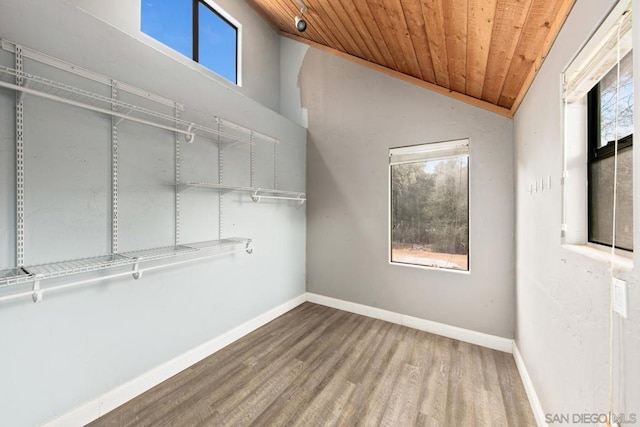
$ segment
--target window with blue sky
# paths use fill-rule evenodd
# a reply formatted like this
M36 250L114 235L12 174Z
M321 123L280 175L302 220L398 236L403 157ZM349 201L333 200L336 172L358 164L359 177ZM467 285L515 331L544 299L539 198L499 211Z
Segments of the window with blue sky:
M141 30L145 33L182 54L199 63L230 81L237 83L238 28L226 19L204 0L141 0Z

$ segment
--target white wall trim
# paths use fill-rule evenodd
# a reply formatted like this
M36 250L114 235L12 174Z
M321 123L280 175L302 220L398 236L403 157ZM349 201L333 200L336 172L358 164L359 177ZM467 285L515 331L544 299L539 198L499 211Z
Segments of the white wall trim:
M307 295L307 301L326 306L362 315L383 320L454 339L501 351L509 353L513 352L513 340L506 338L475 331L415 317L410 316L377 308L308 292Z
M94 420L187 368L234 342L306 301L306 294L302 294L250 320L227 332L166 362L130 381L107 392L44 424L45 427L82 426Z
M531 408L537 423L538 427L547 427L548 425L545 421L545 414L526 367L523 359L514 340L513 347L513 355L529 401Z

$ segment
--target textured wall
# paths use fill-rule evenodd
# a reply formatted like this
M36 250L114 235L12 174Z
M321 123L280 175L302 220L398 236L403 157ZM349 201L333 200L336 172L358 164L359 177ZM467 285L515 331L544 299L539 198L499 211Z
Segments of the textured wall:
M128 381L165 362L305 292L305 208L288 202L252 203L248 195L232 193L224 197L223 237L246 237L255 239L253 255L243 253L144 274L139 281L128 278L46 295L43 303L33 304L28 298L0 305L0 424L10 426L36 426ZM185 119L212 126L215 114L281 139L279 184L283 188L305 191L305 130L243 94L183 64L64 1L39 1L3 0L0 15L0 36L68 61L177 100L186 105ZM25 96L26 218L26 262L34 263L109 253L110 118L30 96ZM120 248L125 250L173 244L173 206L174 134L123 121L120 125ZM14 94L2 88L0 98L0 269L14 266ZM182 242L218 239L218 198L215 192L193 189L182 196ZM192 145L182 144L183 179L217 181L217 146L200 137ZM247 147L239 144L225 155L225 181L242 176L248 180ZM267 185L272 152L257 150L259 185ZM0 51L0 64L12 66L13 55ZM26 71L43 72L27 60ZM278 63L277 51L267 49L273 62Z
M308 190L307 289L311 292L504 337L513 337L515 327L513 141L511 120L412 85L321 51L311 47L307 52L301 71L302 106L308 109ZM470 139L470 274L388 265L388 149L394 147L464 138Z
M562 171L561 92L561 74L608 13L615 1L585 0L577 2L515 117L517 212L517 343L546 413L603 413L608 411L609 286L610 282L608 251L584 250L561 245L560 234L562 207L562 188L559 184ZM638 288L638 252L636 248L634 269L615 267L615 275L629 281L629 316L628 320L614 319L614 383L615 411L640 413L640 387L638 383L640 364L640 292ZM528 194L529 183L550 175L555 186L541 193ZM639 245L640 212L635 198L635 248ZM635 150L635 183L638 188L639 150ZM569 180L583 180L578 174L570 174ZM638 36L633 38L637 52Z
M294 41L286 37L280 37L280 43L281 47L280 52L280 70L281 74L280 83L280 113L284 116L306 128L308 124L307 111L301 106L300 79L300 71L304 58L309 47L308 45Z

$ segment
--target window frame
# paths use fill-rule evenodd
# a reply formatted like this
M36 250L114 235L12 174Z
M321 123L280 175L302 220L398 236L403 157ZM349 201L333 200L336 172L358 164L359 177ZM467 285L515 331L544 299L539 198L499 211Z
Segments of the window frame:
M201 4L228 25L235 30L235 79L230 81L238 86L239 74L239 63L238 59L239 55L239 27L232 22L219 12L206 0L192 0L192 59L206 68L209 69L200 63L199 57L200 35L200 10L199 5ZM227 78L219 74L215 70L211 70L227 80Z
M562 189L561 220L559 231L560 244L565 248L587 256L593 259L614 263L622 268L630 268L633 264L633 252L589 241L589 192L588 179L590 181L588 131L588 95L593 86L603 78L610 69L606 65L615 63L618 57L617 52L610 47L615 43L620 49L620 60L634 47L630 36L633 32L633 0L620 0L603 19L585 43L566 66L560 75L558 91L562 134L562 174L559 181Z
M595 240L591 238L591 221L594 209L593 202L593 177L592 172L594 164L603 160L615 156L616 150L619 154L622 150L633 146L633 132L617 140L617 151L616 149L616 140L607 141L606 145L598 147L601 140L601 118L600 109L601 105L600 92L600 80L587 94L587 192L587 242L608 247L613 246L608 243ZM623 247L616 245L614 248L632 253L635 249Z
M388 233L387 252L388 264L392 266L415 268L419 269L454 273L467 275L471 274L471 176L471 163L470 142L469 138L461 138L461 139L441 141L389 148L389 152L388 175L387 179L388 185L388 204L387 208L388 220ZM396 165L446 159L459 156L465 155L467 159L467 227L468 231L467 236L467 270L462 270L444 267L422 265L418 264L405 263L392 260L393 240L393 217L392 212L393 208L392 195L392 167ZM426 154L424 158L409 161L405 161L394 163L392 160L392 151L398 150L433 146L432 152L438 150L434 147L458 143L465 145L465 152L457 154L455 156L444 154L439 156Z

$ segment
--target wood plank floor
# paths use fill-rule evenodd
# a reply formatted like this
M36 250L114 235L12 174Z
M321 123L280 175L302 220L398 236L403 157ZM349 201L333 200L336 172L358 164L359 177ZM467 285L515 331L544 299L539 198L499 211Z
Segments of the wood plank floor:
M247 425L266 426L382 425L389 426L536 426L512 355L382 321L310 303L305 303L93 422L90 426L243 426Z

